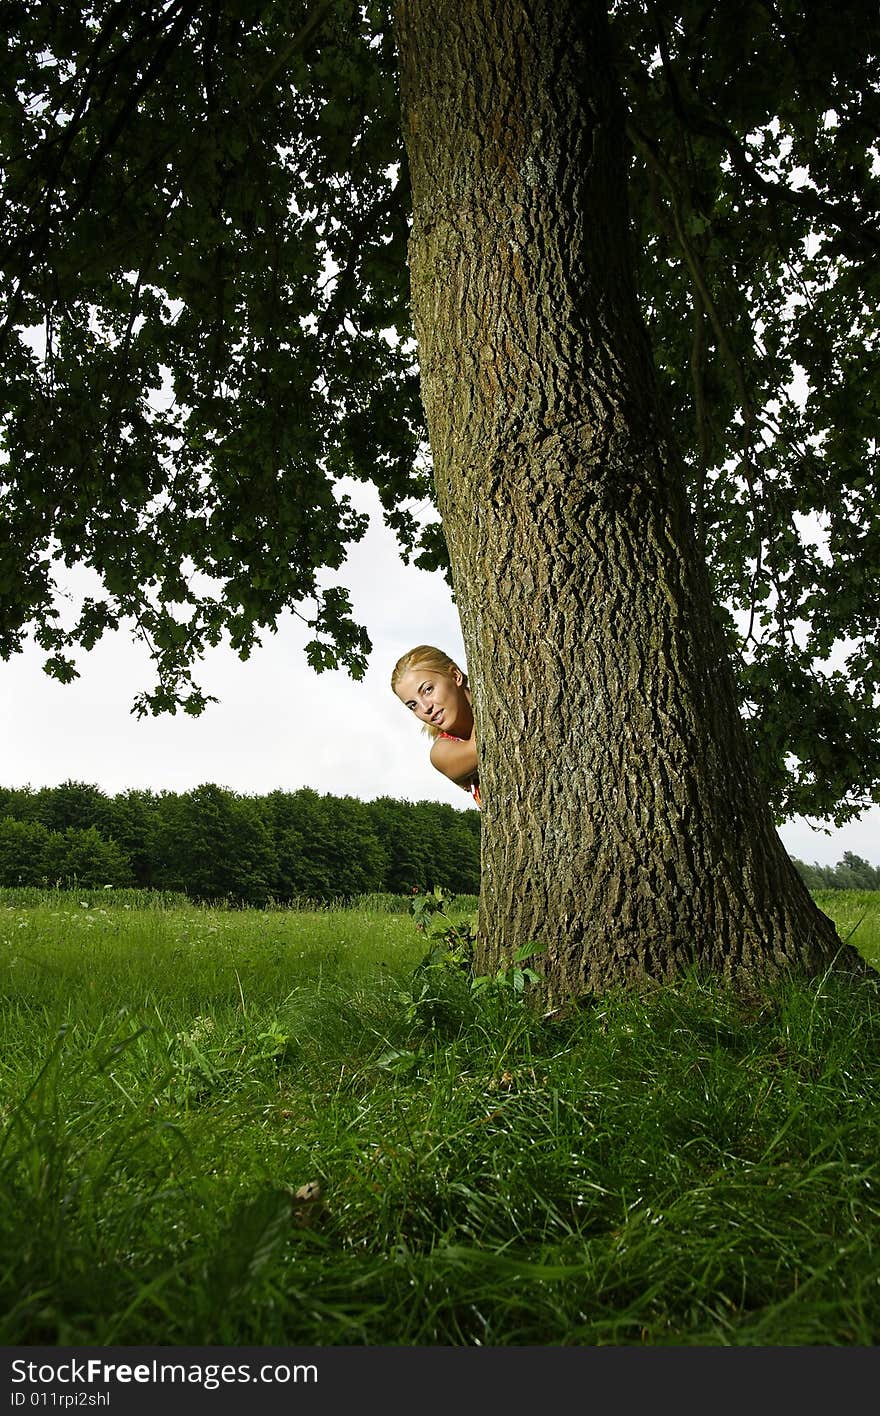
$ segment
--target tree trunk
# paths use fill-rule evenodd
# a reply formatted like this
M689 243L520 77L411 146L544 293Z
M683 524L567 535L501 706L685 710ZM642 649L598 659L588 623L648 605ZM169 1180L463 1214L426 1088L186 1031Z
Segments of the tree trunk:
M815 906L781 844L751 767L727 655L692 528L682 471L659 408L650 352L633 291L626 195L624 125L602 0L398 0L396 17L405 137L413 188L412 298L436 484L475 699L484 812L479 968L496 968L526 941L542 941L549 1002L601 991L613 984L669 975L694 962L748 981L797 965L813 971L826 965L841 946L833 925Z

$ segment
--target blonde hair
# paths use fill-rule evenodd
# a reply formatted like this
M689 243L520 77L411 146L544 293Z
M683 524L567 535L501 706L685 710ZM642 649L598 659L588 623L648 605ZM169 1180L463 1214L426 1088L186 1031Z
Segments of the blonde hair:
M428 645L420 645L404 654L395 665L391 677L391 687L394 692L403 675L413 670L427 670L434 674L450 676L454 669L462 674L462 687L469 688L467 676L455 661L438 648ZM433 738L439 735L441 729L425 722L422 726L422 731Z

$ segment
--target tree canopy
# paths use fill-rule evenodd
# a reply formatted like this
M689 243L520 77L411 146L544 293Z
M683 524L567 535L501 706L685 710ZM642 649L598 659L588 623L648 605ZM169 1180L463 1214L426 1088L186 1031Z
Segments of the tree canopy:
M309 662L362 674L370 645L343 590L321 584L366 528L342 479L372 481L404 553L428 568L445 564L441 529L416 513L432 491L410 318L406 261L409 207L390 6L349 0L133 4L50 5L9 4L0 130L3 158L0 221L4 403L0 538L0 655L10 657L33 629L50 673L67 680L104 631L127 622L152 646L158 682L138 699L138 711L202 711L207 700L191 675L199 655L226 636L244 658L287 607L313 625ZM880 796L878 409L879 23L875 4L750 3L733 7L665 0L646 6L620 0L609 7L631 151L630 197L639 290L703 542L736 662L739 692L763 780L776 810L846 819ZM92 567L103 586L69 617L56 591L57 572L74 563Z

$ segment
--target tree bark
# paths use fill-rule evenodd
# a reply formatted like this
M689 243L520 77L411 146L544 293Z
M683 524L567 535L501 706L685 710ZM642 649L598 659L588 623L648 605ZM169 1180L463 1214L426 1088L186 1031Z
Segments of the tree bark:
M484 818L478 968L495 969L526 941L541 941L549 1004L650 977L665 978L694 962L748 982L797 966L815 972L841 949L833 924L816 907L782 846L752 770L729 662L691 522L683 475L659 406L650 350L633 289L627 206L624 122L602 0L397 0L396 19L404 129L414 197L410 259L413 307L437 490L475 700Z

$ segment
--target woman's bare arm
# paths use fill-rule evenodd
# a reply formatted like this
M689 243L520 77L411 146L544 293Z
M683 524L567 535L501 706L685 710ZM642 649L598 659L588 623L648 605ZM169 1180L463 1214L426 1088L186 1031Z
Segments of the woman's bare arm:
M435 768L468 792L477 772L477 748L474 728L468 740L456 740L440 737L436 738L430 752L430 759Z

